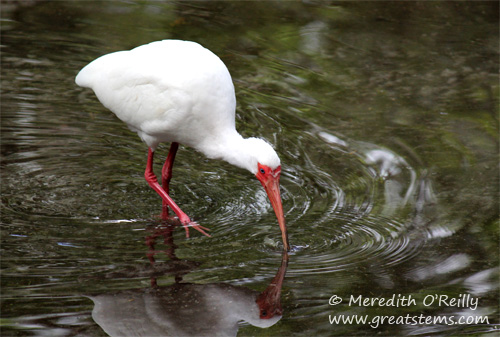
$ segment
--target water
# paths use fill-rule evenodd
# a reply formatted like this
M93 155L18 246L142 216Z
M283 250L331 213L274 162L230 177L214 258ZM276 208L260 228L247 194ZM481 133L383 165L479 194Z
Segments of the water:
M124 325L142 324L175 334L174 321L195 335L215 326L228 334L288 336L405 335L496 335L499 329L498 252L498 4L494 2L472 3L353 3L181 2L55 2L2 4L2 246L2 336L103 336ZM80 68L99 55L167 37L198 41L222 57L234 79L238 101L237 127L244 136L259 135L273 143L282 159L282 195L292 249L287 261L281 257L281 237L273 211L260 184L245 171L210 159L181 146L174 169L172 196L195 221L211 229L212 239L193 232L187 240L183 229L160 221L161 202L143 179L147 147L98 102L92 93L74 85L74 77ZM488 322L464 324L405 322L376 324L381 316L488 318ZM255 296L277 287L288 263L280 292L270 301L283 309L271 320L256 319ZM349 300L359 298L407 298L407 305L363 305ZM368 315L373 324L329 323L332 316ZM156 172L168 150L168 143L158 149ZM330 298L343 299L338 305L329 305ZM476 307L465 298L478 300Z

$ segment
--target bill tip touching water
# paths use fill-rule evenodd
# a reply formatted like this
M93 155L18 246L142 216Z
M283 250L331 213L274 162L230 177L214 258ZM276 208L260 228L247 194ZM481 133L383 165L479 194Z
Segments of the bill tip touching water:
M192 221L169 196L169 183L172 176L172 168L179 143L191 147L212 159L220 159L251 172L261 183L267 194L278 221L285 251L290 250L280 191L281 161L272 146L263 139L255 138L244 138L236 131L235 122L236 99L233 83L228 70L220 58L207 49L194 42L175 40L164 40L147 44L128 51L119 51L102 56L91 62L80 71L75 80L77 85L92 89L101 103L110 110L143 140L148 145L148 156L145 174L146 181L163 199L163 216L168 216L168 206L173 210L185 228L187 237L189 236L189 226L208 236L206 228ZM162 142L170 142L171 146L162 171L161 185L153 171L153 159L156 148Z

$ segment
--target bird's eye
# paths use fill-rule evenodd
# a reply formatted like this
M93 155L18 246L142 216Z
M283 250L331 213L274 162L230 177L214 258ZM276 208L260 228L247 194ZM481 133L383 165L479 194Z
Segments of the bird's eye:
M265 174L265 171L262 167L260 170L260 173Z
M261 312L261 316L265 317L266 315L267 317L267 311L266 310L262 310Z

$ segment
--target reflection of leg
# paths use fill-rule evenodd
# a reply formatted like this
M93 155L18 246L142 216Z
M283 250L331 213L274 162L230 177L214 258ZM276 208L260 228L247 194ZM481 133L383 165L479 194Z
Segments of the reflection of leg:
M150 263L153 268L156 262L155 255L161 252L165 253L171 260L179 260L175 255L175 249L176 247L173 242L173 228L171 225L165 226L167 227L161 226L154 229L152 234L145 237L145 242L148 247L147 257ZM155 251L156 239L158 236L163 236L164 242L167 246L167 250ZM155 274L153 269L153 274L151 277L151 287L157 287L157 282Z
M145 242L146 240L146 244L148 247L148 251L147 255L148 259L150 262L151 266L154 266L155 262L154 254L155 255L156 255L155 246L155 240L158 235L157 233L153 233L152 235L146 237ZM152 287L157 287L157 283L156 278L157 277L151 276L150 282Z
M162 169L162 186L166 193L169 194L169 183L172 177L172 173L173 165L178 148L179 144L175 142L172 142L168 155ZM162 220L166 220L168 216L168 205L164 200L162 203Z
M183 275L195 268L198 264L194 262L184 260L180 260L176 256L175 251L177 247L174 242L173 232L177 225L171 221L162 221L162 224L147 228L148 235L145 236L145 243L148 248L147 256L151 266L150 281L153 288L158 287L157 278L166 275L174 275L176 283L180 283L183 279ZM169 261L157 261L155 256L160 253L167 254ZM164 248L162 247L157 250L156 249L159 243L161 247L161 242L157 242L158 237L161 241L163 237L163 243L167 246Z
M153 266L156 262L154 256L160 252L164 253L172 260L179 260L175 255L175 249L178 247L174 245L173 236L173 226L171 225L163 226L163 225L154 229L152 234L145 237L145 243L148 247L148 251L147 255L148 259ZM155 250L156 240L158 236L163 236L163 243L167 246L166 250L162 250L158 251Z
M167 249L163 252L172 260L178 260L178 259L175 254L175 249L178 247L174 245L173 238L173 233L172 228L173 227L169 226L163 230L162 233L164 239L164 243L167 247Z
M154 235L148 236L146 238L146 244L148 247L148 251L147 255L148 259L149 260L151 265L154 265L155 261L154 255L156 255L155 248L155 240L157 236L157 234L152 234Z

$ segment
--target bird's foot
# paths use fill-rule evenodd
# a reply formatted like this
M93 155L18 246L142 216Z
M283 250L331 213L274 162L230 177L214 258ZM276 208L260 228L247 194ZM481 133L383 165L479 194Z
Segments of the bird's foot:
M204 231L208 231L211 230L207 228L200 225L195 222L191 221L187 215L184 214L179 217L179 219L181 223L184 227L186 231L186 237L189 238L189 229L190 227L195 229L203 234L208 237L212 237L207 233Z
M203 234L208 237L212 236L207 233L204 231L209 231L210 229L200 225L198 223L191 221L189 217L185 214L178 218L178 219L181 224L182 224L186 231L186 237L188 238L190 237L189 232L189 228L191 227L197 230ZM175 217L168 214L168 210L164 210L161 215L157 215L164 221L176 221Z

